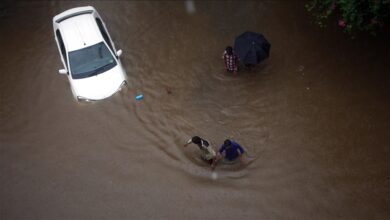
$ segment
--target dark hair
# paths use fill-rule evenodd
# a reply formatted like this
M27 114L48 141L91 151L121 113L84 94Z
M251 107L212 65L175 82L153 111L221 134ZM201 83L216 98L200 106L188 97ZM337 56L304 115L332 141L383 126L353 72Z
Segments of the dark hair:
M231 145L231 141L228 139L227 138L224 142L224 146L227 147Z
M226 51L228 55L232 55L233 53L233 48L231 46L227 46L226 49Z
M193 137L192 138L192 142L195 144L201 144L201 138L199 136L195 136Z

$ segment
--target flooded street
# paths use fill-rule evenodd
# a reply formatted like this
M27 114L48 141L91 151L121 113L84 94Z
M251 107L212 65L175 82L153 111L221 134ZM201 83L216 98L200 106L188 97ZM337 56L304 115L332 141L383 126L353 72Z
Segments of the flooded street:
M181 1L19 1L4 4L0 19L0 170L0 219L271 219L390 219L390 74L390 53L389 34L352 40L331 24L325 31L313 25L304 7L306 1L195 1L193 9ZM67 77L57 72L63 68L53 34L52 17L66 9L87 5L94 6L103 18L117 48L124 50L121 60L127 73L130 85L124 90L105 100L89 104L79 103L73 99ZM251 71L241 69L236 77L225 73L221 56L225 47L233 44L235 37L247 30L263 33L272 45L270 57ZM192 135L198 135L210 141L216 150L228 137L243 145L252 161L245 166L220 164L213 172L199 157L198 149L193 145L184 149L183 145ZM133 97L142 93L145 99L138 101Z

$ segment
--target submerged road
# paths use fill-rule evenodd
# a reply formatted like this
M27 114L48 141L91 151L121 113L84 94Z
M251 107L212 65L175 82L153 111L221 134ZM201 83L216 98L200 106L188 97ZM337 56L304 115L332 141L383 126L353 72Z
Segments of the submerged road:
M180 1L17 1L2 5L0 23L0 174L0 219L289 219L388 219L390 215L390 150L390 106L389 49L388 36L363 37L353 40L331 25L323 31L312 24L302 1L196 1L188 5ZM52 31L52 17L68 8L93 5L105 21L117 48L123 50L122 62L128 74L130 85L123 91L105 100L90 104L77 103L73 100L67 78L57 73L62 67ZM221 55L225 47L232 44L235 37L247 30L263 33L272 45L270 58L250 72L242 69L236 77L224 72ZM191 135L203 136L216 148L227 138L232 138L244 146L253 160L248 166L224 165L217 167L214 174L199 158L199 151L195 146L182 147ZM133 97L142 93L145 99L137 101Z

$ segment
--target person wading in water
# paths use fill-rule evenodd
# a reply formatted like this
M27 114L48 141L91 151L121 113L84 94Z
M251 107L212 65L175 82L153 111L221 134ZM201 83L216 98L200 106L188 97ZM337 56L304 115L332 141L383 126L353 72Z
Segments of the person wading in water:
M185 147L190 144L192 143L197 145L202 152L201 157L203 160L207 161L210 165L213 164L214 160L216 156L216 153L207 140L203 139L198 136L193 136L192 138L188 140L186 144L183 146Z
M239 59L238 55L235 54L232 47L231 46L227 46L222 56L222 59L224 59L225 67L226 71L229 72L233 72L234 75L236 75L238 70Z

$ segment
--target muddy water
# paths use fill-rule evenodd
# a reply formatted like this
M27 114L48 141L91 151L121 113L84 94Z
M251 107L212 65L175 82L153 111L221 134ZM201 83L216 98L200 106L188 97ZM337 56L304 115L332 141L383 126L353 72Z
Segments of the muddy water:
M325 32L312 25L304 9L304 2L268 1L203 1L188 5L184 2L110 1L78 2L74 1L29 1L3 3L0 22L0 42L1 140L0 153L0 219L293 219L387 219L390 215L389 147L390 139L390 104L389 53L388 34L373 39L364 36L352 41L331 25ZM67 9L85 5L94 5L105 21L117 47L124 51L122 58L130 83L129 87L109 99L91 104L81 104L73 101L67 78L56 73L62 66L53 37L51 20L54 15ZM251 71L242 70L237 77L224 73L220 56L224 47L233 43L234 37L246 30L262 32L272 44L271 58ZM191 136L196 134L208 139L216 149L227 136L241 143L247 150L251 162L246 165L222 165L216 168L215 174L199 159L198 150L193 146L183 149L182 144ZM141 93L145 95L143 100L135 101L134 96Z

